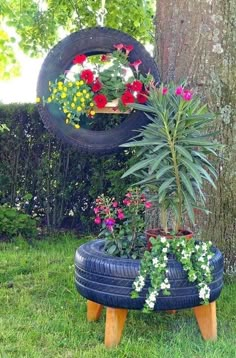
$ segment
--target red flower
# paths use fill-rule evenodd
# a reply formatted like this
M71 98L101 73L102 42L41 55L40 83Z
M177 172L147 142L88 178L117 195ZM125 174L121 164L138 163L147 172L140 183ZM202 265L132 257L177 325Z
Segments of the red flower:
M73 60L73 64L83 64L83 63L87 58L87 56L83 54L79 54L81 55L77 55Z
M101 60L103 62L109 61L109 56L105 54L101 55L100 61Z
M178 97L179 96L182 95L183 91L183 87L180 86L176 88L175 93Z
M130 66L133 66L135 68L136 72L138 72L138 68L141 63L142 65L142 61L140 60L136 60L135 62L131 63L130 62Z
M81 73L80 78L86 82L87 84L91 84L92 83L94 79L94 75L92 71L88 69L87 70L83 70Z
M134 103L135 101L135 99L131 92L127 91L126 92L125 91L121 97L121 100L124 106L125 106L130 103Z
M126 55L128 56L131 51L133 50L134 46L132 45L123 45L123 47L126 51Z
M99 94L95 96L94 97L93 99L96 104L97 108L103 108L105 107L107 103L107 99L105 95L101 94Z
M135 80L131 85L131 90L133 91L140 92L142 89L143 85L141 81L137 80Z
M147 102L148 98L147 96L148 96L147 92L143 91L139 93L138 92L137 99L138 103L143 104Z
M114 49L115 48L120 51L121 50L124 48L124 45L122 43L114 45Z
M128 91L131 91L132 89L132 83L128 83L125 85Z
M101 82L97 79L93 82L92 86L92 90L93 92L97 92L101 90L102 86Z

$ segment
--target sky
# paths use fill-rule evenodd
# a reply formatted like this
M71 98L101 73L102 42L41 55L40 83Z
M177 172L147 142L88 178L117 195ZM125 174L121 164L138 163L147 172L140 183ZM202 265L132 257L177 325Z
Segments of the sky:
M33 59L28 57L20 52L18 58L21 64L21 76L5 81L0 81L0 102L5 104L10 103L26 103L35 102L36 96L36 90L38 75L44 58L38 59Z

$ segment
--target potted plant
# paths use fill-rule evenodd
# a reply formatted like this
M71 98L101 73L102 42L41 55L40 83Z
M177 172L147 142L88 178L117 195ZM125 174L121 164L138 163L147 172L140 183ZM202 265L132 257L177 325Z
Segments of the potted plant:
M206 181L215 188L214 180L218 177L216 171L209 159L209 155L217 155L216 150L220 144L208 139L214 133L206 133L206 129L216 116L208 111L206 105L202 105L199 97L182 85L178 86L171 84L167 87L162 85L158 88L150 87L147 105L134 104L134 107L145 112L151 121L131 142L122 145L122 147L135 147L139 149L136 156L136 162L124 173L123 177L134 174L139 180L135 183L153 194L153 197L160 207L161 228L147 230L147 236L150 252L146 252L141 263L140 273L134 284L133 297L138 297L138 293L144 286L146 277L149 276L151 280L151 286L145 305L146 309L153 309L160 290L168 296L170 286L167 276L167 269L168 253L173 254L183 266L184 270L188 272L188 278L190 282L196 282L199 289L199 296L203 303L207 303L210 296L210 290L208 285L212 279L210 266L211 252L211 242L196 242L192 240L186 241L192 237L192 232L183 228L184 218L188 217L193 225L195 221L195 209L207 211L205 207L206 197L203 186ZM172 229L168 228L167 211L171 212L172 222ZM160 240L152 240L155 236ZM167 241L168 237L174 240Z
M134 103L145 103L147 99L145 89L152 79L152 75L143 76L139 71L139 67L143 62L137 58L134 62L129 62L129 55L134 49L134 45L127 45L121 43L113 45L114 51L110 53L88 57L84 54L77 54L72 61L72 67L61 74L53 81L49 81L49 89L50 95L47 97L42 97L43 105L54 103L58 105L60 110L65 115L65 123L74 126L75 129L80 129L81 118L85 115L91 120L97 113L111 113L115 114L128 113L131 111L126 105ZM41 98L37 97L37 102L41 102Z
M203 134L202 130L214 119L214 115L208 112L197 97L183 86L170 85L168 88L163 86L159 88L151 87L147 96L148 100L145 105L133 104L135 108L145 112L151 123L144 127L133 141L123 145L123 147L139 147L137 162L122 176L136 175L138 187L128 192L123 202L124 208L116 200L101 196L97 199L95 209L95 223L103 226L100 235L103 239L93 240L83 245L77 250L75 259L76 269L76 286L81 295L88 299L88 319L98 319L103 305L108 307L105 342L109 342L112 333L112 346L119 341L128 309L139 309L148 312L154 310L172 310L193 307L204 339L216 339L215 310L215 300L219 297L223 283L223 257L219 250L210 242L197 241L193 239L187 240L183 235L183 218L186 214L194 223L194 208L204 209L205 199L203 188L204 179L215 186L211 174L216 179L216 172L207 155L215 155L218 144L208 140L208 134ZM144 210L152 206L145 193L155 192L154 198L161 204L163 229L157 233L157 239L150 238L151 248L143 234L145 224L144 217ZM167 210L172 210L174 222L170 241L167 220ZM205 333L205 322L210 326ZM202 316L207 317L204 322L200 321ZM114 327L121 327L117 333Z

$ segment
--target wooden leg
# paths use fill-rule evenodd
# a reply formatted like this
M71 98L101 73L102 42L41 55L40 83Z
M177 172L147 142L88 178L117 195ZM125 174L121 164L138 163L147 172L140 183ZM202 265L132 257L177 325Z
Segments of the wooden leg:
M197 320L202 336L205 340L216 340L217 338L217 329L216 308L216 303L215 301L207 305L198 306L193 308L195 316Z
M101 314L103 307L102 305L89 300L87 300L87 320L90 321L94 321L98 320Z
M114 347L118 345L120 341L126 318L128 311L127 309L113 308L109 308L109 306L106 310L106 316L105 337L105 345L107 348Z

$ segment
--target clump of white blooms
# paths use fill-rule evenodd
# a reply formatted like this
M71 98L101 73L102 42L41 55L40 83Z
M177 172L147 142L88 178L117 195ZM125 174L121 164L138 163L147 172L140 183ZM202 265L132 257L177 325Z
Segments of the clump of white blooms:
M168 274L168 254L174 254L175 258L182 264L183 270L187 272L189 281L195 283L199 291L199 297L202 301L199 303L208 303L210 298L210 289L209 285L212 281L211 268L211 261L213 254L211 250L212 246L211 242L204 242L191 240L187 240L184 238L176 238L169 240L162 236L155 239L151 238L150 240L152 247L150 251L146 251L142 260L141 261L139 274L133 283L133 290L131 294L133 298L139 297L139 293L143 290L146 282L150 285L145 300L144 311L149 311L155 308L156 301L159 295L170 295L171 283L170 285Z

